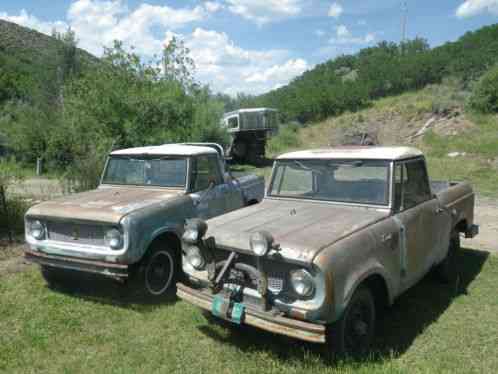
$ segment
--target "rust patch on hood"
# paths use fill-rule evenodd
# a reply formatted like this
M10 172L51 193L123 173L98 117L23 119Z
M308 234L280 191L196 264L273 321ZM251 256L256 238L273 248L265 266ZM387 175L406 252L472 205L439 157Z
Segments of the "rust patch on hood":
M141 209L156 204L161 204L169 202L176 197L184 195L184 190L179 190L153 189L145 187L102 187L95 190L71 195L49 201L36 205L29 210L27 216L34 216L91 221L117 224L126 215L136 210Z
M218 245L249 251L249 240L251 233L261 230L265 230L271 233L275 239L276 243L280 244L282 256L301 262L310 262L320 250L347 236L364 228L388 216L389 212L384 209L380 209L339 205L309 201L298 201L265 199L262 203L221 216L208 221L208 236L214 236Z

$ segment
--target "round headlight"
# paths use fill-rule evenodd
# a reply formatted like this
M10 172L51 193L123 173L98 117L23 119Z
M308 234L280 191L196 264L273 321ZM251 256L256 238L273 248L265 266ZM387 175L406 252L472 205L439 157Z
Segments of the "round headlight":
M290 277L291 284L296 294L301 297L310 297L313 295L315 288L314 280L310 273L303 269L302 269L291 272Z
M191 219L187 220L184 233L182 237L183 240L189 243L195 243L202 238L205 234L207 230L207 224L203 220L199 219Z
M204 269L205 265L205 260L201 253L199 248L194 246L191 246L187 248L186 253L186 259L189 264L194 268L197 270L201 270Z
M250 245L251 249L256 256L265 256L271 248L273 244L273 237L267 232L263 231L259 231L252 234L250 238Z
M30 232L31 236L37 240L41 240L44 239L45 235L45 229L43 225L40 221L37 220L30 223Z
M111 249L118 249L122 248L123 244L123 237L121 233L118 229L114 228L107 231L105 237L107 243Z

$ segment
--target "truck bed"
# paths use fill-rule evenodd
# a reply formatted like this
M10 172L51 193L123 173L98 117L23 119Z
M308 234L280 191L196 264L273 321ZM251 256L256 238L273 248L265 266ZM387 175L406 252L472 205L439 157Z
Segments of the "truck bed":
M468 232L471 228L474 222L474 213L475 195L470 184L466 182L440 181L431 181L431 188L433 193L435 193L442 205L451 210L452 214L453 224L458 227L460 232Z

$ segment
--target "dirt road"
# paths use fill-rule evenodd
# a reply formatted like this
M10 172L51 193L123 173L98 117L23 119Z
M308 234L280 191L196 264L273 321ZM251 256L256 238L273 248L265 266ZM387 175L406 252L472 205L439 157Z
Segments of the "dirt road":
M480 227L480 233L475 239L466 239L462 240L462 246L475 249L486 250L491 252L498 253L498 199L481 198L477 198L475 214L475 221Z

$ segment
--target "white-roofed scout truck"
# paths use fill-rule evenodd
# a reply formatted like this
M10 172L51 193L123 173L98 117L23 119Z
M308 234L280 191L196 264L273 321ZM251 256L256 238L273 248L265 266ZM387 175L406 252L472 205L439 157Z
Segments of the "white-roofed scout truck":
M76 271L101 274L122 281L129 281L150 297L159 297L174 292L174 286L181 268L181 252L180 241L186 219L197 217L207 219L260 201L264 194L264 178L250 175L235 179L226 171L222 147L216 144L174 144L118 150L109 155L99 187L94 190L67 196L33 206L25 215L26 238L29 248L25 252L26 258L40 265L44 276L49 283L65 281L68 272L74 275Z
M190 283L178 285L177 296L200 307L218 318L307 341L327 344L334 351L354 353L367 350L374 336L377 313L416 283L433 268L443 280L456 278L460 234L473 238L479 231L474 222L474 193L471 186L464 182L430 182L427 172L425 158L419 150L407 147L343 147L334 149L302 151L285 154L276 159L266 196L260 204L204 221L195 219L188 222L183 238L183 268Z

